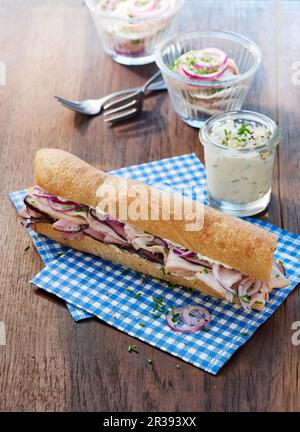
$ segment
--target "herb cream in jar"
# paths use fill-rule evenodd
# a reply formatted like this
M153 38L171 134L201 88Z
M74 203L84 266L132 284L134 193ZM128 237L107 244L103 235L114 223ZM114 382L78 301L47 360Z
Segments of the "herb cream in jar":
M210 205L227 213L237 216L249 216L262 212L267 206L271 198L272 177L276 148L279 143L279 131L277 125L270 119L263 114L247 111L233 111L215 116L206 121L200 130L199 137L204 149L209 199Z

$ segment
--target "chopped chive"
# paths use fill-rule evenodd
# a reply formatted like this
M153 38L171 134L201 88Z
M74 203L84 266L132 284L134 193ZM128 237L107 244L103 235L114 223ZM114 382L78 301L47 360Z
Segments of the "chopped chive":
M249 335L247 332L241 332L240 335L245 337Z
M139 353L139 352L135 345L129 345L128 348L128 352L131 353Z
M139 323L140 328L141 327L145 327L145 324L143 323Z
M137 299L142 296L142 293L140 292L134 295L135 300L136 299Z
M135 292L134 291L134 290L129 288L125 290L128 292L131 293Z
M57 254L57 258L62 257L64 254L64 252L61 252Z

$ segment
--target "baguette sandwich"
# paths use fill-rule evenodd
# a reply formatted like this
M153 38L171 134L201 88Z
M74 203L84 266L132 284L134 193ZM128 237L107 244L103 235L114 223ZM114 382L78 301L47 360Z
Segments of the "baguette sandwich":
M239 304L246 310L262 310L268 301L270 292L274 288L283 288L288 285L283 264L273 259L277 241L276 236L254 225L242 220L222 213L209 207L201 206L203 210L203 226L196 230L187 230L186 220L175 219L172 209L169 218L164 217L161 199L162 194L174 204L177 199L168 192L159 192L154 188L125 178L120 184L120 178L105 173L91 166L70 153L54 149L42 149L36 154L35 165L35 186L30 189L24 200L25 207L20 213L21 217L27 219L31 228L36 232L77 250L92 254L150 276L202 292L204 294ZM138 218L127 211L134 206L137 197L127 191L141 188L155 198L150 200L143 199L139 202L140 210L149 215L155 210L157 218ZM190 209L198 209L199 203L185 198L186 204L190 204ZM108 193L104 186L117 188L117 194ZM110 214L109 209L115 209L114 215Z

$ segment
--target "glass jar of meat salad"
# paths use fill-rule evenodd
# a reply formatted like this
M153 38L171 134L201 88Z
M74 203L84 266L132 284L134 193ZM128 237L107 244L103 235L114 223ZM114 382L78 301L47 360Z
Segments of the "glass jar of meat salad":
M261 53L257 45L243 36L230 32L214 30L210 31L189 32L177 35L161 43L155 51L157 65L161 70L166 83L173 107L175 111L183 121L194 127L201 127L204 121L210 116L226 111L241 109L243 103L256 72L261 62Z
M105 50L116 62L126 65L141 65L150 63L155 60L154 51L158 41L165 36L173 19L183 4L185 0L84 0L91 13Z
M227 113L217 115L208 119L200 130L199 137L204 149L209 201L210 205L232 215L239 216L249 216L262 212L267 206L271 198L272 175L276 148L279 143L279 130L274 121L262 114L248 111L232 111Z

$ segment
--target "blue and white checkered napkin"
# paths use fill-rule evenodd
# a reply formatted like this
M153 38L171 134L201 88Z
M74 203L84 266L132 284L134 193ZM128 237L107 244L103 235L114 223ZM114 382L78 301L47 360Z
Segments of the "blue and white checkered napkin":
M281 229L261 220L248 219L252 222L274 233L280 238L275 256L284 260L288 276L293 281L288 288L274 290L271 294L270 301L263 312L246 313L238 306L207 297L197 292L180 288L169 287L166 283L142 276L124 267L110 263L93 256L68 249L29 230L35 244L46 266L32 281L36 285L66 301L74 320L95 316L113 326L135 337L184 360L213 374L217 373L239 347L243 345L266 319L270 317L300 281L300 236ZM201 187L204 199L206 196L204 167L194 154L191 154L113 171L114 174L129 177L150 184L181 191L183 187L193 195L196 188ZM208 309L213 318L207 330L192 334L175 334L166 324L165 315L155 318L152 311L155 304L155 299L162 297L167 311L169 306L177 307L183 305L200 304ZM11 199L19 210L22 205L22 199L25 191L10 193Z

